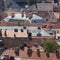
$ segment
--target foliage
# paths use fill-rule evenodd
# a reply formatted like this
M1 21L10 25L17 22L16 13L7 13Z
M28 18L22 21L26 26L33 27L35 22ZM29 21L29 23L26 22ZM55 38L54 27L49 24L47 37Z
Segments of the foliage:
M28 0L28 5L30 6L37 3L37 0Z
M43 48L46 50L44 51L49 50L49 52L55 52L59 47L56 42L55 42L51 40L48 40L43 42Z

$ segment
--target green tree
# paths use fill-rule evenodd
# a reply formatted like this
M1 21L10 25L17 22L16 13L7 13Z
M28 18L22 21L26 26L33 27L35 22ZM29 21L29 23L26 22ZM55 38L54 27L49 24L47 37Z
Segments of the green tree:
M29 6L30 6L37 3L37 0L27 0Z
M59 47L56 42L55 42L51 40L48 40L43 42L43 48L46 50L44 51L49 50L49 52L56 52L56 51Z

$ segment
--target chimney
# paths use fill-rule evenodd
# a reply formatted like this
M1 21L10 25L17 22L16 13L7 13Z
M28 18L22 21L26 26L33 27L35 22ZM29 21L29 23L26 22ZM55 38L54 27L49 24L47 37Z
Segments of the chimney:
M46 53L47 58L51 57L50 56L49 51L47 48Z
M30 20L33 16L32 13L29 13L28 16Z
M11 18L14 18L15 17L15 13L12 13L11 16Z
M32 55L32 49L29 48L27 51L28 57L31 57Z
M32 33L28 33L28 39L32 41Z
M59 51L56 51L56 57L59 59L60 58L59 53Z
M37 56L40 57L40 51L41 50L37 49Z
M24 17L24 11L25 10L21 9L21 16Z

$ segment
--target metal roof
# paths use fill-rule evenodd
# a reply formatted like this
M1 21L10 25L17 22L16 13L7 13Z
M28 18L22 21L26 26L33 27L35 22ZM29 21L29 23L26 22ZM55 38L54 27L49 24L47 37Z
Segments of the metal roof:
M38 32L39 34L40 32L41 36L52 36L54 35L50 35L47 31L42 28L38 29L38 27L26 27L26 29L25 30L30 32L28 33L32 33L32 36L37 36ZM12 30L16 29L20 30L23 29L24 30L23 26L17 27L19 26L2 26L4 27L0 26L0 29L4 30L8 29L6 30Z
M6 17L4 20L7 22L13 21L11 22L16 21L27 20L31 23L33 23L35 20L38 24L40 21L40 23L44 22L43 18L37 15L33 14L31 19L30 20L28 16L27 18L25 12L23 17L22 18L22 14L18 13L19 14L14 14L16 15L12 18L11 16ZM33 20L34 20L34 21L33 22Z

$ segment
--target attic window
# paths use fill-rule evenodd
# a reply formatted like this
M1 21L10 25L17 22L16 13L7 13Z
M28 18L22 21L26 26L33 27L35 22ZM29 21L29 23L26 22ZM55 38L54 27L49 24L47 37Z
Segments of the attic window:
M18 29L14 29L14 32L18 32Z

